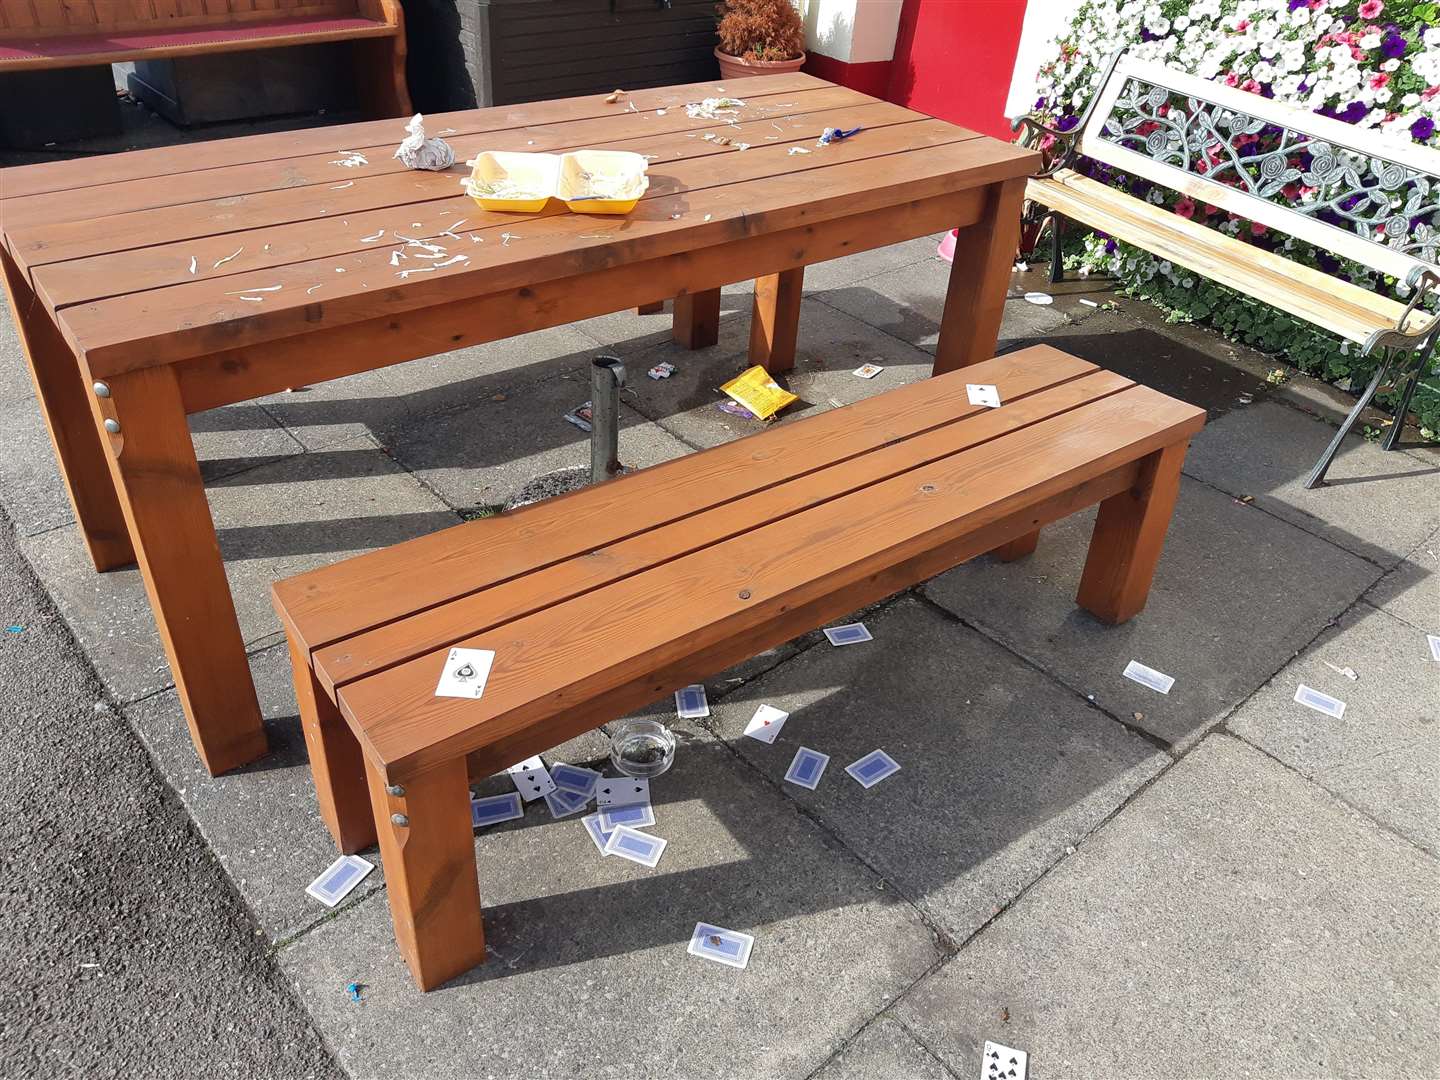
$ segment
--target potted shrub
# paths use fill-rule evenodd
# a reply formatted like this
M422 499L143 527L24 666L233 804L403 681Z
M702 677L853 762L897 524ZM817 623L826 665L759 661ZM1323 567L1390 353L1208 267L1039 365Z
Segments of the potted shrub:
M721 44L714 50L723 78L735 78L754 75L784 73L798 70L805 61L804 30L798 11L789 0L724 0L718 6L717 35Z

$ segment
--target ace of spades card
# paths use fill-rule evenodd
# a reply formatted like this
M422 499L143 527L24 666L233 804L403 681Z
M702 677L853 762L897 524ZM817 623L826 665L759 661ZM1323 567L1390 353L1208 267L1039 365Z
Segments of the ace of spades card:
M478 699L483 694L495 654L490 650L452 648L448 654L434 696L440 696Z

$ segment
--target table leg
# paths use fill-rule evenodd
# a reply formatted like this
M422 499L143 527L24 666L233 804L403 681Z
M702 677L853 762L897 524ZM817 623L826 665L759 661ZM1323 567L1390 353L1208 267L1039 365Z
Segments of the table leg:
M374 845L377 838L360 745L336 706L316 679L306 653L292 639L288 642L299 713L321 816L342 854L352 854Z
M419 989L428 991L482 963L486 956L469 802L468 779L465 758L457 758L392 787L367 758L366 769L386 882L386 890L398 946Z
M673 309L673 337L676 342L688 349L694 350L714 345L718 343L721 291L717 288L696 293L683 293L675 297Z
M1182 466L1189 440L1161 449L1143 460L1136 485L1101 502L1077 596L1077 603L1105 623L1118 624L1129 620L1144 608L1177 498Z
M958 233L932 373L938 375L992 358L994 354L1018 243L1026 179L1019 178L992 185L986 211L979 221Z
M1016 538L994 549L989 553L1002 562L1011 562L1032 554L1036 549L1040 535L1040 529L1035 530Z
M798 326L803 290L804 266L757 278L754 287L749 354L750 364L764 366L772 373L788 371L794 367L798 334Z
M637 315L646 315L663 313L664 307L664 301L658 301L640 305L635 309Z
M266 736L175 373L170 367L154 367L112 377L109 398L91 398L94 426L113 420L119 430L105 434L111 473L136 551L153 612L197 752L212 776L233 769L266 753Z
M25 353L35 390L81 535L96 570L105 571L135 562L135 556L107 461L107 455L91 414L91 391L81 366L8 252L0 250L12 314Z

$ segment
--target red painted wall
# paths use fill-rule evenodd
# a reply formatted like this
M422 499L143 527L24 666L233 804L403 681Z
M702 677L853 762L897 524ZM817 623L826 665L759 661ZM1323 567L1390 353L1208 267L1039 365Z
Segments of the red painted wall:
M1012 138L1009 125L1003 114L1023 24L1026 0L904 0L889 86L885 96L891 101L997 137Z

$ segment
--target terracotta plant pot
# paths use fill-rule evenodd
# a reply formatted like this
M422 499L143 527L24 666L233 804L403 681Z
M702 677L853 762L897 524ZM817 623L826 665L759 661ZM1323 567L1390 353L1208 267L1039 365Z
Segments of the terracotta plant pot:
M753 76L789 73L800 69L807 57L803 51L800 56L791 60L775 61L755 61L727 54L716 46L714 53L719 64L721 77L726 79Z

